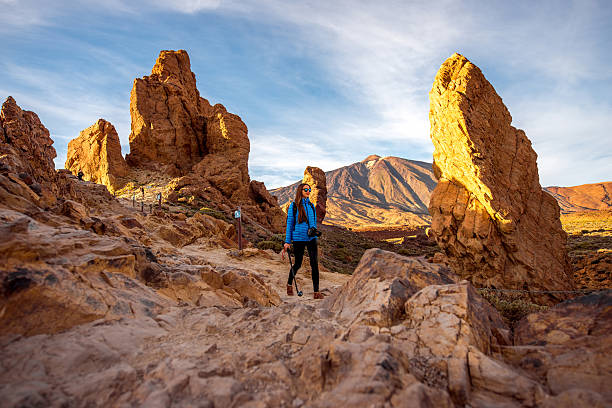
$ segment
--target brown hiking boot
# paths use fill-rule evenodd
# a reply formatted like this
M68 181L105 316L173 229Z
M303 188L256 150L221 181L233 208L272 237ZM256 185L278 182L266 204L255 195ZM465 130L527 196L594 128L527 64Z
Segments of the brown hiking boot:
M293 286L291 285L287 285L287 295L289 296L293 296L294 294L293 290Z
M324 295L320 292L314 292L314 297L312 298L317 299L324 299Z

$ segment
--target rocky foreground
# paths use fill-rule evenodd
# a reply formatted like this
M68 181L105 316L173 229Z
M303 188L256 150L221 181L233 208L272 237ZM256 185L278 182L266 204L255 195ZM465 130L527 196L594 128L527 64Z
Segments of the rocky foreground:
M601 293L563 303L546 312L529 315L511 332L497 312L465 281L457 283L444 267L374 249L368 251L353 277L323 274L323 283L335 293L320 304L311 299L307 279L299 280L307 295L302 299L279 296L287 272L284 264L261 253L248 260L229 259L224 250L202 251L200 259L208 262L206 273L231 270L257 277L263 285L276 291L266 297L277 305L261 306L257 291L251 290L244 305L224 305L212 296L203 296L218 305L168 304L154 312L116 319L102 318L56 334L2 335L0 357L3 406L194 406L216 407L237 406L263 407L410 406L547 406L554 407L607 406L612 402L609 386L612 319L612 292Z
M474 266L477 245L488 242L481 235L460 236L483 225L490 226L490 241L504 246L488 248L498 257L483 257L488 276L503 287L516 287L516 277L504 275L509 269L490 267L496 258L527 272L526 287L557 287L521 258L525 247L510 245L523 228L502 229L516 221L509 212L495 222L485 218L480 206L496 208L496 200L478 204L476 194L462 191L472 205L464 208L455 197L440 195L438 237L444 237L451 266L428 262L422 257L407 257L373 248L366 252L351 276L322 271L323 302L313 300L307 266L297 279L305 297L287 297L284 292L289 264L273 252L248 248L241 252L234 250L236 234L233 224L200 212L189 215L160 210L144 213L110 194L106 186L78 179L67 171L55 171L52 160L55 154L49 134L34 112L24 111L9 97L0 110L0 399L3 407L127 406L173 407L543 407L612 406L612 348L612 291L606 290L569 300L528 316L510 326L464 277L472 278L471 271L454 265ZM134 84L139 104L149 95L171 91L178 102L195 87L195 78L185 74L178 83L171 73L187 72L185 54L165 54L150 76ZM158 166L168 166L191 181L200 179L216 185L213 195L223 194L224 185L197 164L207 152L192 150L183 167L165 161L173 151L161 134L148 137L146 127L133 127L135 144L156 140ZM76 145L88 157L87 141L117 135L105 123L97 122ZM204 111L185 108L197 120L213 120L226 144L220 123L230 124ZM224 196L228 203L247 198L254 185L247 173L239 190L245 197ZM187 195L197 192L197 184L177 184L170 190ZM136 149L129 166L142 165L150 151ZM192 141L203 135L186 126L182 135ZM147 121L146 108L133 112L133 119ZM457 178L445 181L447 188L457 188ZM490 184L473 180L482 190ZM265 207L254 201L259 208L262 221Z

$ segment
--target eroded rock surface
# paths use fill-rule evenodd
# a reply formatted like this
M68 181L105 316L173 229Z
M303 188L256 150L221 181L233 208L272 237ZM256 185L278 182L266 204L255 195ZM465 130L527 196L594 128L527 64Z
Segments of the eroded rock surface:
M0 164L4 170L11 174L10 178L14 183L26 186L37 197L33 197L40 205L47 206L54 204L54 197L59 190L56 184L57 176L55 172L53 160L56 156L56 150L52 147L53 142L46 127L42 123L36 113L22 110L17 104L13 98L9 96L3 104L0 113ZM27 192L26 197L31 195Z
M194 171L205 177L226 195L231 196L236 189L242 189L245 196L249 185L248 166L248 158L250 147L246 126L238 116L230 113L220 104L213 106L206 100L201 97L196 85L195 74L191 71L190 60L186 50L177 51L161 51L150 76L135 79L131 95L130 109L132 120L132 131L130 135L130 153L127 158L131 164L144 166L157 163L178 169L183 174L190 172L194 166L204 160Z
M567 290L573 288L571 272L565 247L566 237L559 220L559 207L553 197L543 191L539 183L536 154L524 132L511 126L511 116L492 86L478 68L461 55L455 53L441 67L436 76L430 95L431 138L434 144L434 169L439 182L431 198L429 209L432 216L431 230L440 246L445 250L455 271L478 286L492 286L500 288L543 290ZM563 295L549 295L548 301Z
M190 68L190 60L186 51L162 51L153 68L150 76L135 79L130 98L130 110L132 121L132 131L130 135L130 153L127 157L128 162L135 165L144 165L152 163L159 163L176 167L184 171L190 170L193 165L201 160L206 152L206 120L200 109L200 96L196 86L196 79Z
M326 300L327 305L331 311L338 313L338 317L352 323L368 324L382 326L390 326L405 317L404 304L414 293L427 286L432 285L453 283L456 276L447 268L438 264L432 264L422 259L405 257L394 253L377 249L369 249L363 255L350 280L341 289L338 293Z
M161 51L150 76L135 79L131 95L130 107L132 122L132 131L130 135L130 153L126 158L131 167L179 177L171 181L165 186L164 199L172 203L183 202L195 207L214 208L227 214L233 213L237 206L241 206L243 217L272 233L281 231L284 225L284 217L276 202L259 182L250 180L248 169L250 146L247 127L238 115L228 112L224 106L219 104L213 105L201 97L196 85L195 75L191 70L189 57L186 51Z
M103 119L99 119L95 124L80 132L79 136L69 142L65 167L75 175L82 171L86 180L105 185L112 191L120 188L126 183L124 178L128 173L129 169L121 153L121 147L119 137L113 125Z
M529 315L518 324L515 333L515 348L506 350L507 358L522 369L534 373L557 397L552 400L563 402L563 406L571 406L570 401L577 406L584 403L580 401L581 395L588 401L595 401L589 406L605 406L604 401L609 405L612 400L612 392L608 384L612 376L612 363L609 357L612 350L612 291L606 290L562 303L544 312Z

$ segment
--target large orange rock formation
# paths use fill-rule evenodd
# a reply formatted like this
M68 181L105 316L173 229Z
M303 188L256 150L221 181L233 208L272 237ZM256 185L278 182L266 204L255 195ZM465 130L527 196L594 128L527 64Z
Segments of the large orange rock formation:
M236 189L242 190L242 195L246 197L249 182L248 167L248 158L250 147L246 126L238 116L230 113L220 104L212 106L207 100L201 97L196 86L195 74L190 70L190 58L185 50L177 51L161 51L150 76L135 79L131 94L130 109L132 121L132 131L130 135L130 153L127 157L128 162L135 165L160 164L175 168L182 174L190 172L194 166L199 163L195 171L208 179L227 195L232 195Z
M128 173L129 169L121 153L121 147L118 135L113 125L103 119L99 119L95 124L80 132L79 137L70 141L68 145L67 159L64 167L77 176L79 170L83 172L86 180L105 185L112 191L121 187L124 183L123 179Z
M254 223L270 232L280 232L284 225L284 217L276 201L266 190L262 183L250 179L248 171L248 159L250 148L247 128L239 116L229 113L222 104L212 105L200 96L187 51L161 51L150 75L135 79L131 94L130 110L131 116L130 152L123 161L118 138L110 122L98 123L82 132L80 136L70 143L66 167L75 173L82 169L87 179L107 185L111 191L120 188L127 182L150 184L164 179L164 201L183 202L194 208L212 208L228 216L240 205L245 221Z
M431 198L429 209L432 216L432 231L439 245L445 250L456 272L479 286L540 290L565 290L574 288L565 247L566 237L559 219L559 206L553 197L543 191L540 185L536 160L537 156L524 132L511 126L511 116L501 99L479 69L462 55L455 54L444 62L437 74L430 95L430 108L431 138L434 144L434 171L439 182Z

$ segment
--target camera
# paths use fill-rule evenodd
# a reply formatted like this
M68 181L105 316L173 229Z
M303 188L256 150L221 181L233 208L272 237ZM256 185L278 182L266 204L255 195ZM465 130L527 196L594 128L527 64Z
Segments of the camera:
M309 229L308 227L307 233L308 237L320 237L322 234L323 233L316 228L317 227L310 227Z

